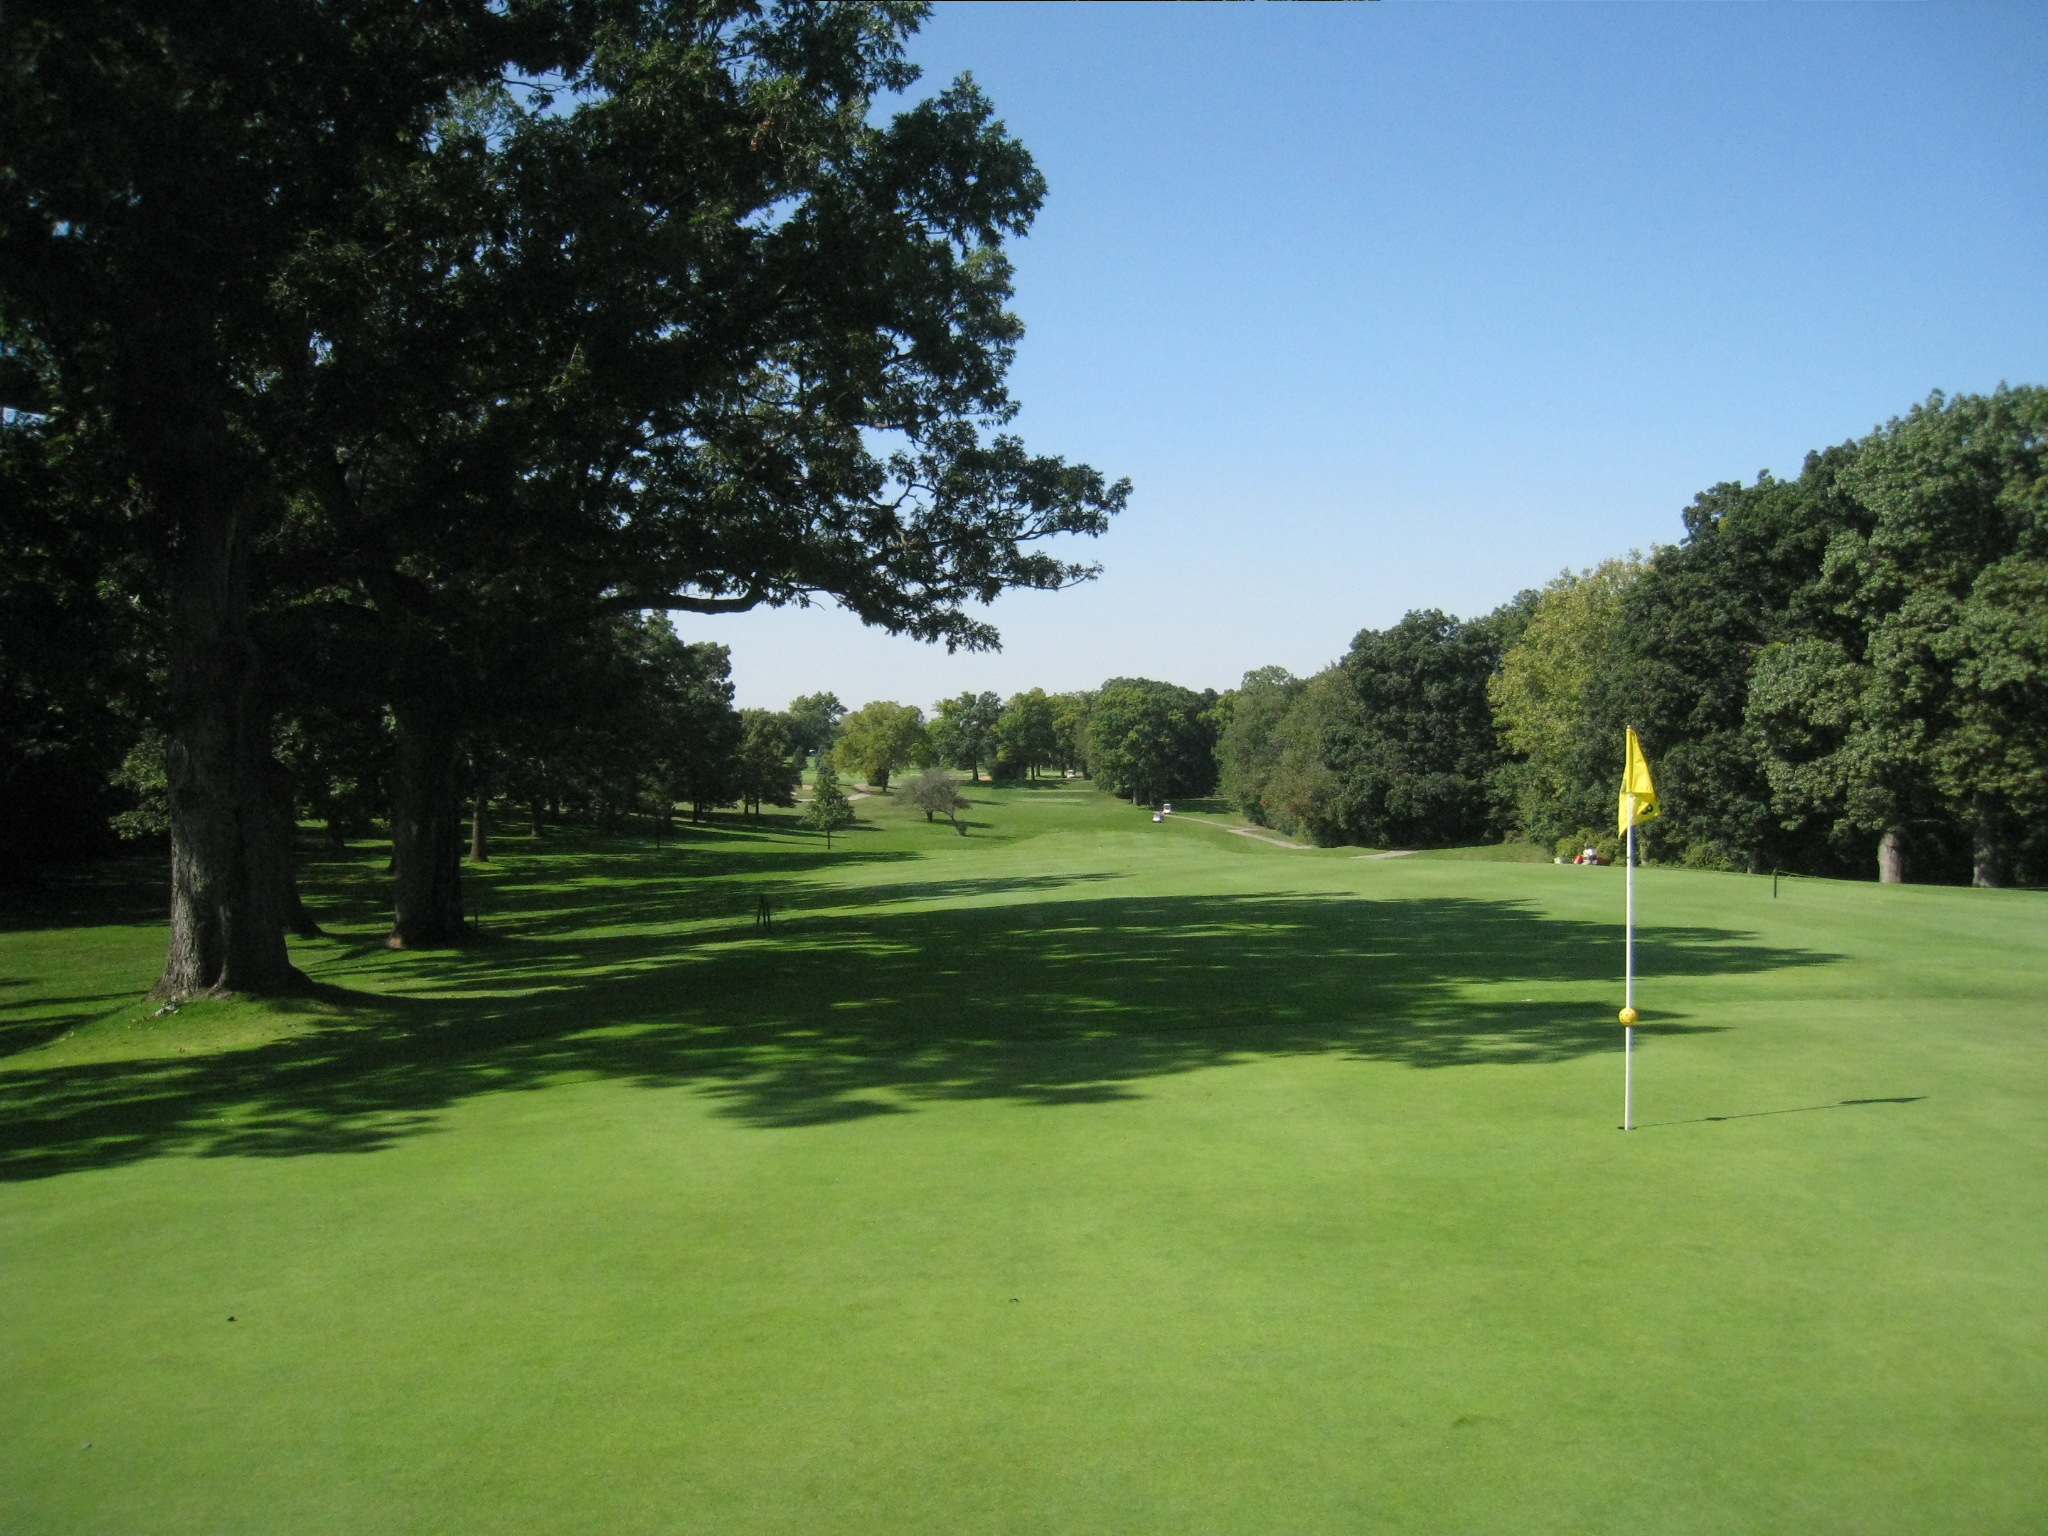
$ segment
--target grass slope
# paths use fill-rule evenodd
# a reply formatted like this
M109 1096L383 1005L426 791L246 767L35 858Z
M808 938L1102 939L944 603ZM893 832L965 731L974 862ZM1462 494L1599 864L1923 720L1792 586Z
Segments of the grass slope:
M308 886L333 937L294 947L322 995L295 1007L209 1002L154 1020L137 1000L162 953L154 886L112 874L49 891L0 938L0 1531L59 1532L2023 1532L2048 1528L2048 1155L2045 902L2035 894L1763 880L1656 869L1642 874L1640 1133L1617 1135L1620 871L1279 849L1064 787L975 790L969 839L874 798L831 857L787 819L693 831L661 850L632 839L508 840L483 882L487 941L458 953L383 950L381 849L319 865Z

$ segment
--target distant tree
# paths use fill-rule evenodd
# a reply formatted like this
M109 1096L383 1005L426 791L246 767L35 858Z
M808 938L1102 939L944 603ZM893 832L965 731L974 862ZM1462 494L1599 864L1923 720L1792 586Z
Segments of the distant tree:
M886 793L892 772L899 767L920 765L930 760L930 746L922 712L915 707L877 700L848 715L842 723L841 735L833 753L841 767L856 774L878 791Z
M1014 695L1005 703L993 728L998 757L1018 770L1035 778L1041 770L1056 765L1060 754L1057 703L1041 689L1035 688Z
M1283 717L1274 726L1270 740L1271 767L1259 801L1267 824L1289 835L1309 838L1322 846L1343 843L1347 835L1339 813L1339 779L1331 764L1339 762L1346 731L1356 718L1356 703L1347 678L1338 666L1330 666L1302 683Z
M1386 631L1361 631L1339 665L1351 694L1351 713L1325 745L1325 762L1335 775L1333 814L1344 840L1374 846L1441 846L1477 840L1499 831L1492 803L1493 779L1503 760L1487 698L1487 684L1503 653L1503 621L1491 618L1463 622L1432 609L1412 612Z
M795 804L794 790L800 781L800 773L794 761L794 741L787 717L771 711L749 709L740 711L742 736L738 757L739 794L743 810L756 817L763 804L785 807Z
M1239 688L1224 694L1225 722L1218 743L1221 792L1255 823L1271 826L1273 813L1266 804L1267 795L1287 741L1281 726L1307 686L1283 667L1263 667L1246 673Z
M1815 814L1777 808L1753 724L1746 718L1752 669L1765 647L1802 638L1833 640L1860 656L1859 628L1824 588L1822 573L1833 537L1859 525L1863 515L1839 484L1848 453L1840 448L1809 456L1797 481L1762 475L1752 486L1728 481L1700 494L1685 512L1686 538L1677 546L1657 549L1622 594L1607 666L1595 671L1585 691L1586 720L1575 793L1591 824L1608 815L1624 727L1635 727L1656 759L1661 817L1646 824L1641 844L1650 857L1732 869L1796 868L1818 873L1846 873L1865 858L1870 839Z
M1877 835L1879 881L1893 884L1905 879L1907 829L1935 810L1935 798L1911 723L1897 716L1873 668L1855 658L1837 640L1808 637L1769 644L1759 653L1747 679L1746 722L1764 754L1763 765L1775 810L1792 822L1814 821L1836 842L1867 845L1867 834Z
M958 818L958 812L969 808L969 803L959 792L955 781L945 769L932 766L907 783L907 794L911 803L925 812L928 822L932 821L935 814L944 814L963 837L967 834L967 828Z
M846 708L832 692L820 692L797 697L792 701L785 713L795 750L806 758L830 750L836 742Z
M994 762L996 751L996 727L1003 708L993 692L964 692L936 704L936 714L928 729L931 747L942 761L969 771L971 782L978 779L980 766Z
M1112 793L1129 796L1134 804L1172 797L1205 795L1214 788L1216 777L1214 708L1218 700L1214 692L1199 694L1180 686L1151 680L1118 678L1105 683L1096 694L1089 724L1089 761L1092 776Z
M734 708L728 647L712 642L682 643L664 615L648 615L646 644L657 769L655 775L664 814L671 799L690 803L693 821L701 821L706 807L729 804L742 796L743 784L740 756L743 739L742 718Z
M1064 772L1069 770L1085 772L1087 768L1089 722L1094 700L1093 693L1084 691L1055 696L1053 713L1054 733L1053 765Z
M1990 396L1933 397L1837 455L1837 485L1860 514L1830 536L1813 588L1836 617L1820 634L1797 636L1757 657L1749 718L1762 740L1776 807L1792 819L1819 818L1835 836L1877 834L1881 879L1900 877L1902 846L1917 824L1938 839L1945 831L1967 845L1969 878L1979 886L2006 883L2023 849L2048 849L2048 558L2048 389L2002 387Z
M1633 554L1578 573L1566 571L1541 590L1518 640L1500 657L1499 670L1488 681L1487 694L1501 738L1520 760L1505 766L1502 777L1520 829L1532 840L1545 843L1601 819L1613 792L1608 782L1616 737L1588 711L1591 689L1619 666L1624 595L1643 573L1642 558Z
M799 823L812 830L824 833L829 851L834 832L855 824L855 812L842 787L832 763L832 755L828 753L820 756L814 780L811 798L806 802Z
M2000 388L1989 396L1936 395L1863 441L1844 480L1872 517L1868 538L1839 540L1829 553L1830 565L1853 576L1848 604L1868 628L1873 690L1867 701L1878 719L1898 721L1917 744L1927 778L1969 841L1971 882L1984 887L2007 883L2017 823L2048 813L2048 388Z

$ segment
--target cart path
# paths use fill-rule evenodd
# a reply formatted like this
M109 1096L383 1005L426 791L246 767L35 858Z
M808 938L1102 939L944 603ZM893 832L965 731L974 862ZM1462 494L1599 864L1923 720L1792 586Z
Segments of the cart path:
M1308 850L1311 846L1288 840L1261 828L1229 826L1197 816L1182 816L1174 819L1196 824L1209 826L1232 834L1242 836L1268 845L1290 850L1301 851Z

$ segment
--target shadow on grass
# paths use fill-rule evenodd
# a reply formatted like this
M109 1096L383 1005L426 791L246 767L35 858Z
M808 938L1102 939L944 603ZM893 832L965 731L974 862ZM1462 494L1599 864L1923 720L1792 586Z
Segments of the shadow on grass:
M1048 1107L1130 1099L1148 1078L1252 1059L1314 1052L1420 1068L1551 1062L1618 1049L1609 996L1620 958L1617 928L1545 916L1521 903L1464 899L1383 900L1287 894L1137 899L1104 895L918 910L849 906L861 900L1042 896L1070 879L923 881L872 894L794 885L777 897L788 917L771 931L622 932L645 898L632 885L589 892L572 933L553 909L566 863L550 860L539 910L480 950L419 958L407 997L326 989L313 1006L324 1017L299 1035L258 1047L183 1059L64 1065L0 1073L0 1178L31 1178L167 1154L262 1156L371 1151L432 1126L440 1112L470 1097L589 1077L703 1092L751 1127L798 1127L911 1109L921 1102L997 1099ZM1638 935L1643 970L1666 975L1749 973L1831 962L1832 955L1763 946L1731 930L1662 928ZM1585 983L1583 1000L1474 1000L1468 986L1520 982ZM1675 1019L1660 1034L1699 1030ZM772 883L748 882L747 903Z
M1808 1113L1821 1110L1882 1105L1899 1105L1923 1102L1927 1095L1901 1095L1897 1096L1845 1099L1834 1103L1696 1117L1692 1119L1646 1123L1635 1128L1642 1129L1727 1122L1780 1115Z
M171 903L168 858L161 852L145 851L78 864L8 871L6 883L0 885L0 932L165 921Z

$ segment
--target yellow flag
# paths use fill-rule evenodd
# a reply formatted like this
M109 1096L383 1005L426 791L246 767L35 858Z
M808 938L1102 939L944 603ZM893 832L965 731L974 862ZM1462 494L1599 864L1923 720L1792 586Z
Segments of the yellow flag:
M1629 727L1626 732L1625 766L1619 801L1618 831L1624 836L1632 825L1657 816L1659 812L1656 792L1648 765L1635 730Z

